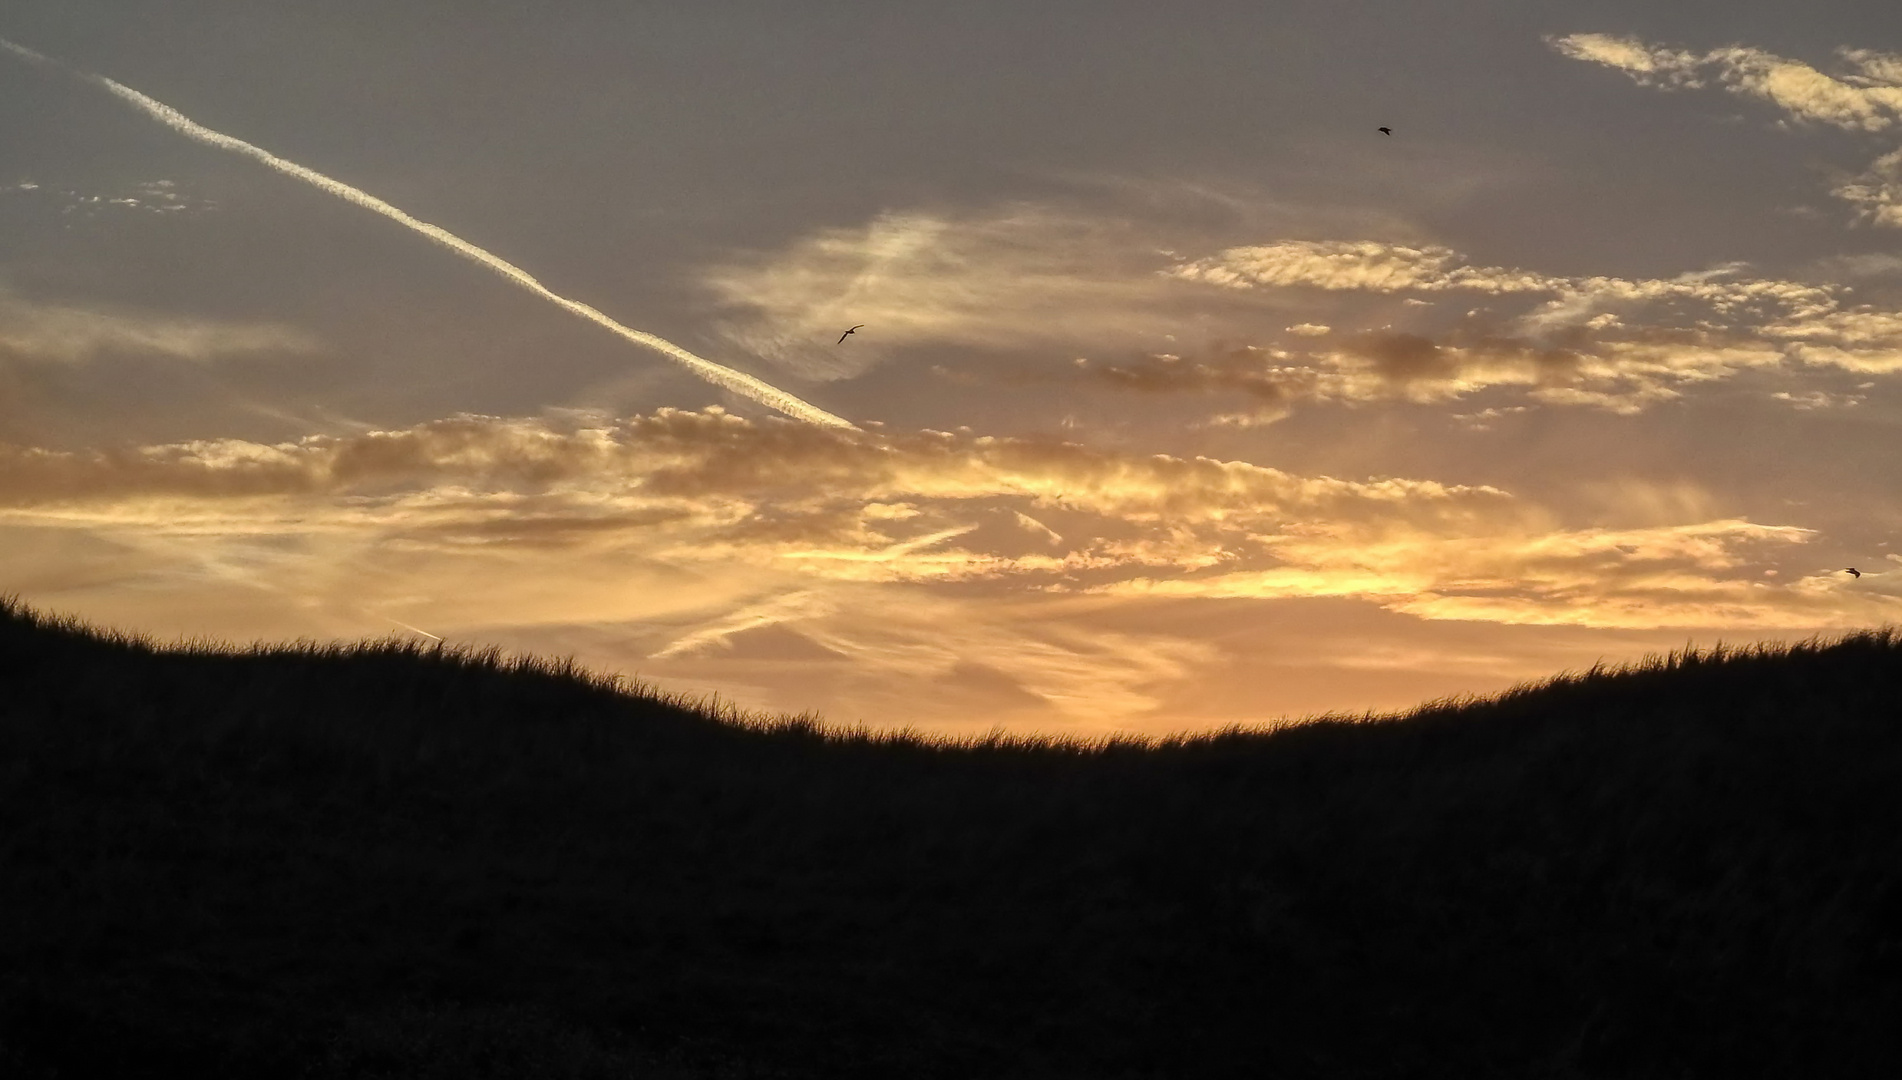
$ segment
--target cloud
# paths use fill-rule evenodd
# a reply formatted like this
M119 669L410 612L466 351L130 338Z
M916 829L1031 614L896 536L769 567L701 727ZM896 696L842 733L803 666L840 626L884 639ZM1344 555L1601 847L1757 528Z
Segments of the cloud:
M18 523L170 533L339 530L442 553L497 546L601 552L637 544L647 556L676 565L758 566L840 581L986 580L1026 575L1058 585L1069 575L1106 571L1129 562L1203 564L1231 533L1317 515L1355 513L1430 518L1506 497L1490 489L1399 479L1356 481L1300 476L1243 462L1122 454L1072 444L922 432L908 435L838 434L807 426L751 423L723 413L663 410L649 417L564 428L545 420L457 417L404 430L272 445L222 440L78 453L14 447L0 454L0 517ZM1022 521L1033 513L1045 535L1027 534Z
M1244 461L1143 454L1067 443L938 432L850 432L708 412L661 411L645 416L453 417L401 429L267 444L221 439L68 453L23 446L0 449L0 551L17 589L127 622L233 635L250 624L317 636L379 634L401 625L444 638L534 642L537 648L579 649L680 689L714 688L745 704L825 703L833 720L1086 724L1096 731L1139 720L1224 661L1222 647L1188 627L1158 628L1136 614L1180 601L1344 600L1403 618L1578 627L1825 628L1896 618L1902 603L1877 581L1850 590L1790 555L1820 538L1808 529L1715 513L1707 498L1657 497L1626 527L1583 521L1502 490L1419 478L1307 476Z
M340 597L387 618L445 635L457 624L506 622L576 604L568 619L644 618L672 603L701 607L728 590L737 602L651 644L642 655L673 662L720 653L741 635L778 627L784 639L855 656L849 635L813 633L836 609L833 589L955 584L1058 596L1136 572L1206 569L1260 558L1278 535L1317 520L1382 520L1432 531L1515 511L1503 491L1394 478L1355 480L1300 476L1243 462L1126 454L1067 444L924 432L900 436L842 433L782 422L753 423L718 412L667 412L568 428L544 420L459 417L401 430L270 445L224 440L72 454L14 447L0 454L0 528L50 529L102 537L186 568L172 574L233 586L262 582L304 596ZM462 578L495 581L480 603L400 600ZM346 566L368 560L392 570L390 581L352 580ZM688 586L655 583L716 580L722 587L697 600ZM533 595L499 583L526 575L540 584ZM1057 645L1040 646L1055 665Z
M1772 399L1786 403L1798 411L1812 411L1834 408L1850 408L1862 404L1867 398L1862 394L1833 394L1826 391L1814 390L1795 393L1778 391L1769 395Z
M1624 71L1643 85L1674 87L1703 85L1697 73L1704 60L1698 54L1647 45L1639 39L1594 33L1547 37L1548 43L1559 52L1571 58L1600 64Z
M61 214L91 216L104 212L125 211L165 216L187 213L208 212L218 208L214 202L194 198L181 191L175 182L168 180L140 182L119 194L92 194L25 181L0 189L0 195L16 194L46 198L58 203Z
M1325 595L1371 599L1387 609L1428 619L1609 628L1660 627L1790 629L1893 619L1902 602L1891 596L1844 596L1839 582L1820 574L1783 586L1741 572L1758 559L1815 538L1808 530L1730 519L1642 529L1515 530L1435 537L1404 529L1327 526L1275 545L1283 566L1176 578L1134 578L1100 588L1115 595L1272 599Z
M1200 393L1236 393L1253 400L1248 415L1252 423L1266 423L1286 415L1294 401L1320 396L1320 373L1309 367L1279 363L1290 356L1286 352L1245 346L1215 350L1204 357L1189 360L1175 354L1149 354L1126 362L1097 363L1081 358L1074 364L1078 373L1098 384L1119 390L1147 394Z
M882 214L862 227L827 229L797 241L783 251L739 258L707 269L703 280L730 315L721 330L735 345L812 378L840 378L864 371L901 348L930 343L992 350L1083 341L1154 339L1178 316L1178 297L1155 274L1168 263L1155 238L1126 220L1022 202L985 212L956 215L913 212ZM844 327L862 323L867 327L840 346L835 341Z
M1569 57L1622 70L1640 84L1668 88L1698 88L1714 82L1733 93L1773 103L1796 118L1864 132L1886 131L1902 118L1902 56L1846 48L1839 53L1846 70L1839 76L1830 76L1805 63L1749 47L1731 45L1701 54L1648 44L1638 39L1600 34L1575 34L1547 39L1556 50Z
M850 378L914 348L933 346L988 352L1060 351L1063 355L1103 348L1165 349L1175 335L1230 331L1288 324L1286 306L1269 297L1221 296L1189 288L1168 271L1189 251L1205 250L1228 236L1346 224L1404 236L1412 230L1384 211L1286 203L1265 192L1184 182L1074 175L1057 178L1067 190L1043 200L961 208L938 206L888 209L865 222L819 229L771 249L737 252L706 267L699 276L721 319L720 331L734 346L811 378ZM839 332L860 322L867 328L840 346Z
M1734 94L1769 102L1799 121L1821 123L1860 133L1886 133L1902 122L1902 56L1868 50L1840 49L1841 71L1833 77L1809 65L1754 48L1732 45L1700 54L1650 45L1637 39L1595 34L1578 34L1547 39L1562 55L1622 70L1642 85L1666 88L1699 88L1714 82ZM1882 155L1864 171L1838 184L1831 193L1856 207L1862 219L1880 226L1902 227L1902 150Z
M1339 335L1326 345L1297 354L1280 348L1230 347L1192 358L1160 353L1120 363L1078 362L1074 375L1104 387L1143 393L1229 393L1250 399L1249 411L1219 415L1212 423L1247 426L1280 420L1299 402L1449 401L1496 388L1518 388L1545 405L1594 407L1629 416L1678 397L1688 385L1729 379L1747 370L1777 368L1793 360L1846 367L1876 363L1872 353L1830 359L1811 345L1792 348L1784 341L1763 341L1748 333L1650 327L1576 326L1551 334L1549 340L1501 332L1481 322L1459 325L1435 335L1388 330Z
M711 621L680 636L651 655L652 659L665 659L715 649L731 649L734 636L792 621L808 620L828 614L834 609L812 590L803 590L768 599L761 603L749 605Z
M34 301L0 292L0 361L9 358L28 362L79 363L110 355L147 355L204 363L233 356L311 352L318 343L303 330L275 324L227 322L97 306L83 306Z
M927 433L896 437L836 432L780 421L753 423L714 410L599 421L457 417L396 431L268 445L226 439L70 454L16 446L0 454L0 549L46 530L107 545L93 578L113 580L115 602L188 595L165 606L206 619L257 591L279 612L302 612L318 633L378 633L395 624L458 640L482 627L622 626L623 652L682 686L777 686L773 700L829 700L836 719L903 717L989 723L1030 716L1111 724L1156 705L1147 684L1181 677L1207 647L1164 636L1106 631L1012 615L1013 599L1047 595L1012 583L1104 571L1132 561L1198 560L1225 518L1264 520L1353 503L1388 506L1494 496L1428 483L1310 479L1239 463L1124 455L1068 445ZM988 599L886 592L948 582L1000 583ZM63 573L69 595L87 575L69 559ZM831 676L813 670L816 657L844 661ZM1080 526L1077 538L1050 526L1052 517ZM788 695L789 679L814 696Z
M1291 401L1446 400L1501 386L1523 387L1530 398L1549 405L1597 407L1628 415L1680 396L1688 385L1730 379L1743 371L1826 366L1867 374L1902 370L1902 315L1865 305L1843 307L1849 291L1842 286L1749 276L1741 264L1728 264L1659 279L1551 275L1523 269L1476 265L1452 248L1359 241L1289 241L1231 249L1177 265L1175 276L1233 291L1311 290L1384 294L1470 292L1496 299L1451 325L1427 315L1410 319L1420 330L1398 328L1330 334L1326 343L1233 353L1262 358L1243 363L1197 359L1094 367L1097 380L1148 391L1230 389L1273 400L1267 418L1283 415ZM1886 264L1861 261L1860 272L1879 272Z
M1363 240L1283 240L1185 256L1158 242L1159 230L1119 218L1018 203L995 211L959 215L885 214L863 228L823 230L781 252L730 262L707 272L706 282L736 315L723 328L737 344L815 377L848 377L909 348L952 346L999 352L1091 353L1067 369L1011 367L1011 379L1074 379L1128 393L1222 395L1232 398L1204 423L1249 426L1275 422L1303 401L1440 401L1500 386L1519 387L1544 405L1600 407L1627 415L1681 395L1684 386L1797 359L1782 340L1763 341L1759 327L1822 318L1840 307L1843 287L1752 275L1744 264L1726 263L1663 278L1569 275L1479 263L1449 246ZM1386 328L1353 330L1354 296L1395 296L1420 303L1402 310L1383 304ZM1420 298L1447 294L1490 298L1500 313L1471 311L1463 321ZM981 381L983 371L937 363L933 368L946 378ZM1284 320L1294 310L1331 312L1327 322ZM862 322L868 327L841 347L838 327Z
M1412 246L1372 241L1285 241L1269 244L1228 248L1212 256L1180 263L1169 272L1178 279L1240 290L1303 287L1332 291L1362 291L1379 293L1464 291L1487 295L1542 294L1558 296L1538 318L1549 324L1569 322L1604 304L1696 300L1726 311L1760 304L1802 312L1828 308L1835 303L1828 288L1791 281L1734 277L1744 268L1733 264L1663 279L1628 279L1605 276L1565 277L1521 269L1472 265L1463 253L1439 245ZM1555 318L1557 312L1569 312L1573 319Z
M1763 328L1764 336L1789 343L1790 351L1801 362L1814 366L1831 367L1862 374L1887 374L1902 371L1902 312L1862 306L1811 317L1783 320Z
M1244 462L1134 455L1070 444L935 433L845 433L781 422L755 423L722 413L662 411L651 416L564 428L545 420L458 417L405 430L270 446L226 440L75 454L13 447L0 460L0 522L178 537L349 536L361 543L446 556L565 551L583 559L635 557L649 564L832 583L1020 582L1041 590L1179 595L1359 596L1403 609L1440 610L1453 594L1503 589L1579 620L1596 598L1615 600L1634 570L1654 592L1717 590L1708 575L1740 565L1739 546L1802 542L1804 530L1729 520L1635 531L1555 530L1549 512L1495 489L1399 478L1355 480L1300 476ZM665 646L672 657L815 609L799 605L746 609Z
M1834 189L1832 194L1859 207L1865 219L1879 226L1902 227L1902 149L1879 157L1866 171Z
M1073 601L1043 596L971 598L905 586L827 585L825 607L790 624L738 631L732 637L779 633L778 641L741 642L730 649L701 649L672 659L665 671L688 684L753 679L773 690L767 700L787 697L789 680L802 700L831 700L830 719L846 725L862 720L887 727L902 723L926 730L963 734L1009 725L1098 733L1136 723L1159 706L1168 688L1178 686L1220 661L1219 649L1175 635L1092 625ZM742 657L742 650L760 645L797 656L791 663Z
M1487 431L1493 428L1492 422L1507 416L1532 411L1530 406L1509 406L1505 407L1489 407L1472 413L1454 414L1451 419L1474 431Z
M1293 241L1229 248L1214 256L1179 264L1169 273L1183 280L1237 289L1300 286L1329 290L1360 290L1382 292L1417 290L1470 289L1489 293L1557 291L1554 279L1496 268L1477 268L1465 265L1464 257L1452 249L1436 246L1415 247L1369 241Z

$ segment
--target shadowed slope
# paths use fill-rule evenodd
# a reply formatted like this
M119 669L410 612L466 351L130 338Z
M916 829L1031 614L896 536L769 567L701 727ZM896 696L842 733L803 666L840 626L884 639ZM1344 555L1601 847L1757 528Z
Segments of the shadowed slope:
M1902 1060L1890 1023L1902 1000L1902 639L1885 632L1781 650L1688 654L1382 720L1329 719L1276 732L1092 745L994 738L957 746L827 733L812 724L718 717L559 665L393 642L334 648L166 650L52 621L14 605L0 611L0 1070L24 1076L116 1071L338 1076L1178 1077L1890 1076Z

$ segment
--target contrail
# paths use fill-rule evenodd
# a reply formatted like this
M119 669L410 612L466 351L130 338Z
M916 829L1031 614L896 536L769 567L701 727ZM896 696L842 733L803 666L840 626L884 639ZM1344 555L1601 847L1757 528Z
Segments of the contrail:
M440 643L444 641L442 637L420 629L400 620L384 616L387 621L420 635Z
M634 343L650 348L677 362L706 381L810 423L853 430L859 429L845 420L751 376L706 359L656 335L627 327L591 306L554 293L527 272L441 228L421 220L351 185L274 155L243 140L204 127L172 108L107 77L75 69L0 37L0 47L34 64L53 67L73 74L104 89L173 130L196 141L246 157L398 223L527 290Z

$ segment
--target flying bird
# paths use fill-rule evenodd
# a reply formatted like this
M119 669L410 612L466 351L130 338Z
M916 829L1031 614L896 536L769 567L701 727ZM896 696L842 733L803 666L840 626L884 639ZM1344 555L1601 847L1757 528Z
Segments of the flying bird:
M842 334L837 342L842 344L845 338L855 333L858 329L862 328L865 324L858 324L849 329Z
M1852 567L1846 568L1844 572L1850 573L1855 578L1859 579L1862 574L1857 568Z
M1383 126L1376 129L1384 135L1391 136L1392 134L1392 129L1388 127Z

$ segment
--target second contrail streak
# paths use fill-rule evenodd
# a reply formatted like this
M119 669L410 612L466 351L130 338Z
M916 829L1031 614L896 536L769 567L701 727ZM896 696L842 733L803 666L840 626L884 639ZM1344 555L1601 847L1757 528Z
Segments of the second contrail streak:
M202 126L171 107L104 76L72 69L32 50L0 38L0 47L28 61L69 71L106 90L175 131L198 142L248 157L274 170L303 181L337 197L391 219L570 312L603 327L629 341L650 348L675 361L708 382L775 409L794 418L821 425L857 430L853 424L756 378L701 357L657 335L627 327L593 307L554 293L525 271L435 225L422 221L390 204L344 182L282 158L242 140Z

